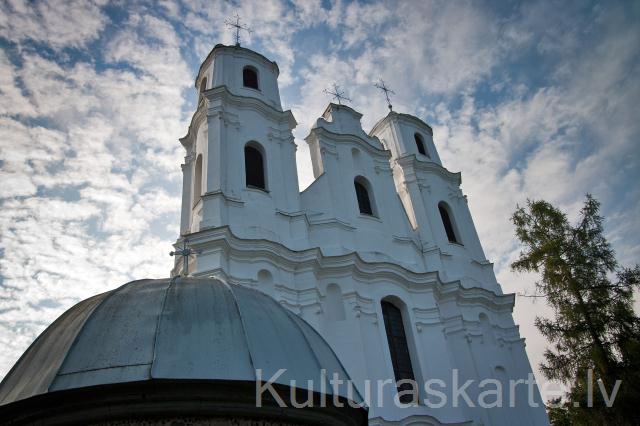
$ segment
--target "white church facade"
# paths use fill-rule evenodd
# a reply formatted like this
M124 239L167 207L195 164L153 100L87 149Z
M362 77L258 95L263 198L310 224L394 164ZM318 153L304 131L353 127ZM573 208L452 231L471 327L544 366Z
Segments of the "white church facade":
M391 111L366 134L360 123L361 114L346 105L330 103L307 136L315 180L303 191L299 192L293 130L297 123L291 111L283 111L279 95L277 63L245 47L216 45L201 66L196 79L199 101L186 136L180 140L185 149L180 236L174 247L186 245L197 253L189 258L188 276L206 277L259 290L308 322L329 344L368 405L369 425L548 425L548 419L536 385L526 382L532 375L523 340L512 318L514 295L501 293L490 262L486 259L460 185L462 176L445 168L438 155L430 126L414 116ZM389 380L412 379L419 385L415 404L398 404L398 393L411 387L379 384ZM501 385L504 396L515 380L512 408L508 396L495 405L496 396L481 393ZM451 393L455 383L474 382L464 390L471 403ZM182 259L177 258L171 276L184 275ZM425 384L445 395L427 395Z

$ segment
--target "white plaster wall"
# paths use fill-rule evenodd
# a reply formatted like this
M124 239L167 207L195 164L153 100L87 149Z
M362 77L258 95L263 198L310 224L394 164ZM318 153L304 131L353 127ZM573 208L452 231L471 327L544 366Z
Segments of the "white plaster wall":
M281 105L277 81L279 70L276 64L259 54L244 48L233 46L224 46L218 45L206 59L197 79L198 84L205 76L208 80L207 89L221 86L225 86L233 93L240 96L257 98L277 109L281 110ZM259 90L243 86L242 73L243 68L248 65L255 68L258 72Z
M458 284L442 284L436 274L421 274L421 280L390 263L359 263L356 258L346 255L318 260L312 253L302 254L270 244L257 251L255 245L229 235L218 235L219 241L212 237L203 238L204 242L194 241L195 247L219 252L218 268L207 267L208 273L236 284L253 287L265 292L302 317L319 331L338 355L360 391L364 395L364 381L392 379L393 373L380 306L381 300L391 297L402 302L407 336L412 346L412 361L417 380L440 379L451 386L451 369L458 368L461 382L495 377L494 370L499 366L504 368L509 378L527 378L530 368L517 329L511 319L512 298L477 288L465 290ZM456 424L472 421L488 424L514 424L500 422L500 415L483 409L456 408L449 405L435 409L424 406L400 409L393 404L394 388L386 385L383 395L383 407L370 407L371 418L379 417L388 421L399 421L406 418L434 418L441 424ZM509 414L508 419L523 418L522 424L546 424L545 413L525 407L501 410ZM340 306L345 317L335 317L336 308L328 306L327 287L331 284L339 286L342 297ZM480 314L487 316L490 333L483 327ZM231 241L232 248L223 249L222 240ZM374 385L371 397L375 402L378 396ZM260 279L266 270L270 279ZM473 399L478 394L472 390L468 392Z
M349 107L329 105L308 137L316 181L299 194L292 132L296 123L289 111L281 112L277 84L277 66L248 49L216 48L199 74L212 82L199 106L188 135L181 140L188 152L184 172L193 174L192 162L198 152L206 158L203 199L198 209L189 208L192 233L185 235L191 247L200 251L189 270L195 275L215 276L231 283L258 288L307 320L330 344L363 394L365 380L393 379L393 371L379 302L390 297L402 308L415 376L420 381L437 378L451 384L451 371L458 368L461 379L479 380L501 376L526 379L531 370L522 341L511 315L514 297L502 294L490 264L485 258L460 186L460 176L443 169L427 125L414 117L392 113L376 125L370 137L360 128L361 115ZM424 406L399 409L393 404L394 386L387 386L383 393L384 407L370 407L370 424L462 424L507 425L524 418L520 424L548 425L544 408L519 407L499 410L445 406L437 409ZM268 192L245 187L243 150L247 141L259 142L265 152ZM353 182L356 176L364 176L370 184L376 213L373 218L359 213ZM463 245L449 243L436 205L445 200L450 207ZM261 93L241 87L242 67L248 63L260 70ZM420 131L431 158L417 154L413 135ZM189 200L192 182L182 198ZM173 274L180 273L181 262L177 262ZM374 386L372 400L378 399Z

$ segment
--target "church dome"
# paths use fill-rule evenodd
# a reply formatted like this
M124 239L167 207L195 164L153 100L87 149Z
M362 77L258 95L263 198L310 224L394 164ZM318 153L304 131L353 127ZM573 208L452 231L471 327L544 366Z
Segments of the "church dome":
M119 385L154 383L153 394L163 382L175 390L177 383L186 390L209 384L225 384L226 393L250 393L243 396L250 407L249 396L255 399L257 381L266 382L285 368L274 382L282 389L300 388L332 395L332 388L327 382L336 373L341 380L348 380L348 376L335 354L319 334L301 318L281 306L270 297L256 290L228 284L216 279L193 278L134 281L113 290L82 301L64 313L36 339L0 384L0 413L13 406L22 404L21 412L28 409L29 400L73 392L82 396L103 389L113 389L117 394ZM342 400L348 398L361 402L355 391L348 394L346 386L338 391ZM233 401L226 401L225 412L232 412ZM307 390L298 392L298 399L306 398ZM128 387L122 392L130 394L136 391ZM221 392L216 392L214 400L219 401Z

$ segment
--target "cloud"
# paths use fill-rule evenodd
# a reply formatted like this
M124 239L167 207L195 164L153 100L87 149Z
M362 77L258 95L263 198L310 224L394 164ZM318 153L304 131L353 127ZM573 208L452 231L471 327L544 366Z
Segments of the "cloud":
M500 19L479 3L467 2L458 3L444 2L430 2L412 3L406 2L400 4L394 15L402 17L397 25L384 31L384 40L382 46L371 46L376 52L384 69L390 73L388 80L396 87L402 88L409 81L420 90L435 94L458 92L468 90L491 72L509 45L494 23ZM398 55L401 51L401 61Z
M636 234L640 212L640 190L633 185L640 169L637 145L640 135L636 102L640 98L638 8L615 2L605 7L543 0L500 8L492 3L431 1L427 2L265 1L163 1L157 5L92 2L22 2L13 0L0 4L0 249L0 343L6 348L0 355L0 375L8 369L33 338L61 312L81 299L135 278L167 276L171 261L166 251L178 232L181 148L176 139L184 134L196 101L193 80L200 62L216 43L233 44L233 36L222 23L237 12L254 31L242 43L279 62L282 103L292 109L299 125L295 132L300 183L303 188L313 180L305 137L330 100L321 91L335 81L346 89L367 130L387 112L385 100L372 84L382 77L394 90L394 110L413 114L433 125L436 145L446 167L462 172L463 186L487 257L495 263L496 274L506 292L531 291L536 276L515 274L508 268L519 252L509 217L516 205L531 197L548 199L575 216L587 191L603 201L607 233L626 265L639 257L640 247ZM519 296L514 313L535 367L546 343L532 325L536 313L549 313L546 305Z
M83 47L89 42L96 39L105 26L107 18L101 8L107 0L96 1L86 0L54 0L43 2L32 2L24 0L8 0L0 4L0 36L19 43L25 40L30 40L47 44L51 48L58 50L69 47Z
M61 61L43 52L26 49L20 53L20 61L11 61L6 49L0 51L0 60L4 65L0 85L3 94L0 119L0 175L2 182L0 193L0 246L5 254L0 260L2 295L0 299L0 342L5 349L0 356L0 370L6 371L33 338L65 309L84 298L142 276L161 277L168 275L172 260L167 255L173 234L166 229L178 229L181 146L177 140L187 126L182 108L185 103L184 91L191 85L192 73L181 54L182 42L170 23L158 17L131 9L127 18L97 51L83 51L85 43L98 37L83 35L81 27L75 39L62 30L43 42L55 49L77 49ZM40 11L29 10L16 18L25 20L25 27L36 26ZM2 34L16 43L22 43L26 36L20 33ZM36 40L39 33L32 33L29 40ZM62 5L55 13L66 14Z
M630 112L635 110L639 91L637 79L631 81L630 76L638 66L638 32L631 30L628 20L615 10L600 16L601 32L598 39L589 44L590 48L563 55L556 62L557 68L580 70L572 73L556 73L547 85L528 91L515 91L499 102L480 106L466 95L460 108L452 108L447 104L441 104L436 110L435 138L445 165L462 171L463 188L469 196L469 204L488 258L495 261L498 278L507 292L532 292L535 276L514 274L508 269L519 250L509 218L517 203L523 203L526 198L544 198L568 212L574 221L588 191L603 202L603 214L610 217L606 230L623 263L637 262L638 241L629 234L622 238L622 232L630 232L640 215L640 206L637 189L627 190L629 179L636 179L639 159L636 143L640 135L640 122L630 120ZM514 314L523 334L529 340L528 351L534 366L542 361L542 353L546 343L533 326L534 315L551 315L550 311L541 300L534 304L531 299L519 298Z
M34 109L28 98L23 94L17 77L16 69L7 56L4 51L0 51L0 114L5 115L15 115L30 116L34 114Z

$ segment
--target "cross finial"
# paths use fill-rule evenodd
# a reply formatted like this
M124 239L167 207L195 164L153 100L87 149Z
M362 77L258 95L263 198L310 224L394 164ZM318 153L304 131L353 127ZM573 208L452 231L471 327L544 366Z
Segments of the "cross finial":
M183 276L188 276L188 266L189 256L194 254L198 254L201 252L198 250L192 250L188 245L186 238L183 241L183 245L182 249L175 251L170 252L170 256L181 256L183 259Z
M235 34L236 46L240 46L240 30L244 30L248 32L249 34L253 31L247 26L242 24L240 24L240 18L238 14L236 12L235 16L235 20L228 20L230 19L225 20L225 24L226 26L231 28L235 28Z
M351 99L345 96L345 92L338 89L340 89L338 85L334 82L333 85L333 91L326 89L323 90L324 93L332 96L333 99L336 99L339 105L342 105L341 100L351 101Z
M379 82L374 84L374 86L384 92L388 106L389 110L392 111L392 105L390 100L389 93L394 94L395 94L395 92L386 86L385 82L381 79L380 78Z

